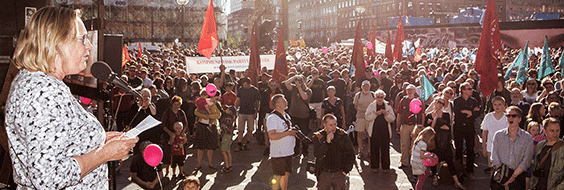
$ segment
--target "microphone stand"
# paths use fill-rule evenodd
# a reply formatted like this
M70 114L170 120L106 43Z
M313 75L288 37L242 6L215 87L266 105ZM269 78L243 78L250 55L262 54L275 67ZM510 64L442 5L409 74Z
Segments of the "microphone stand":
M105 101L103 102L105 106L100 110L98 111L104 111L103 117L104 124L107 124L106 131L112 131L113 129L113 124L117 122L116 121L115 117L113 117L115 111L117 114L117 111L113 109L113 100L114 96L113 96L111 88L109 89L111 90L105 89L101 89L102 92L107 92L109 98ZM107 162L108 166L109 184L109 189L112 190L117 190L117 179L116 181L117 174L116 167L117 169L116 162L117 161L109 161L111 162ZM102 86L101 82L97 85Z
M118 90L117 94L113 94L113 91L111 90L108 91L109 96L108 100L104 102L109 106L104 106L104 123L108 125L107 127L107 131L116 131L117 129L117 115L119 111L122 101L123 96L127 93L127 92L122 95L119 92L120 89L114 85L110 85L111 89L115 88ZM117 172L116 168L118 167L119 161L112 161L108 162L108 170L110 178L109 183L109 189L112 190L117 190ZM114 110L113 106L113 102L115 95L119 95L119 99L117 107ZM125 132L123 131L118 131L121 132Z

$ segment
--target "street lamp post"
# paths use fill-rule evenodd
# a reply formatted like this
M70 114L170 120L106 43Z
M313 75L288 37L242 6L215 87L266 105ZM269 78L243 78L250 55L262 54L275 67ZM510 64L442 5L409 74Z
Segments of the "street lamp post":
M366 10L365 7L361 6L357 6L356 8L355 6L355 11L356 11L358 15L358 19L357 24L361 24L360 22L362 18L362 12L363 14Z
M175 1L177 4L182 6L181 15L181 33L181 40L180 40L183 45L182 41L183 42L185 42L184 35L185 22L184 20L185 14L184 16L185 9L185 5L189 3L191 1L189 0L175 0Z
M301 20L297 20L298 28L298 40L301 39L301 33L302 21Z

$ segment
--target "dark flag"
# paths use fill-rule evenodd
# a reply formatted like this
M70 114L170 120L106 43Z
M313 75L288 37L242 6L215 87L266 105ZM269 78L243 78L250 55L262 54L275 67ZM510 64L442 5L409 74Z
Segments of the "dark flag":
M364 59L363 46L361 39L360 24L361 23L357 22L357 27L356 34L354 42L353 52L351 61L351 65L354 65L355 69L354 73L356 80L357 84L359 84L362 77L360 76L364 76L365 63Z
M272 77L279 83L286 80L288 73L287 63L285 50L284 43L282 27L281 26L277 45L276 54L275 64Z
M376 60L376 53L375 49L376 45L376 31L374 30L375 31L371 31L369 35L369 41L372 45L373 46L369 49L367 49L367 53L369 60L369 64L374 64L374 63Z
M476 56L475 65L476 70L480 75L480 81L479 83L480 89L484 97L486 97L496 89L498 81L497 79L498 73L497 67L499 63L498 56L501 50L502 52L497 12L495 0L488 0L486 11L484 17L483 26L478 48Z
M254 86L258 86L258 77L261 66L260 59L260 55L258 42L257 29L257 22L255 19L252 29L251 33L250 46L250 57L249 62L248 73L247 77L249 77L251 81L251 82Z
M140 58L142 57L142 47L140 43L140 40L138 43L138 50L137 57Z
M402 17L400 16L398 20L398 22L396 34L395 38L394 47L393 56L397 62L401 61L403 56L403 49L402 51L403 46L402 45L405 40L403 26L402 21Z
M391 35L388 27L388 35L386 43L385 51L385 55L384 57L388 59L388 64L392 64L394 61L393 53L392 50L392 46Z

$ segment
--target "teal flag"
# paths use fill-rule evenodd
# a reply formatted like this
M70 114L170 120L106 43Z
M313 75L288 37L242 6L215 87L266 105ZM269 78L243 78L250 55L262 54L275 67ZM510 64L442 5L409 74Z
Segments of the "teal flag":
M526 45L516 59L525 60L521 62L521 63L517 73L516 82L519 84L524 82L527 80L526 75L526 73L528 69L528 63L529 55L528 40L526 44Z
M510 76L514 68L520 67L522 63L523 59L523 51L521 51L517 56L513 62L511 64L507 70L505 76L504 75L505 80L509 80L510 78Z
M562 69L562 72L560 73L564 73L564 50L560 57L559 64Z
M552 63L547 40L547 36L545 34L545 38L544 45L539 68L538 75L538 80L542 80L545 77L555 72L557 72L556 71Z
M421 98L423 98L423 102L427 101L434 92L436 91L433 85L423 73L421 80Z

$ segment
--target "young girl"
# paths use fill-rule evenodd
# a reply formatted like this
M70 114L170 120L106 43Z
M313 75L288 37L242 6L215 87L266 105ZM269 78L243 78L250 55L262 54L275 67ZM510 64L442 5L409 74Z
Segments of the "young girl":
M533 148L534 146L533 150L536 150L536 145L540 142L547 139L546 136L540 133L541 132L541 128L539 123L535 121L532 121L528 123L527 128L527 132L533 136L533 144L534 142ZM532 163L530 167L529 167L525 176L526 178L526 187L529 188L530 184L530 179L532 175L533 167L534 167Z
M540 142L544 140L546 140L546 136L542 135L540 131L541 131L541 128L539 123L535 121L531 121L528 125L527 128L527 132L533 136L534 144L535 147Z
M220 136L221 142L221 152L224 158L224 163L225 163L224 167L221 171L224 173L227 173L232 171L232 156L230 150L233 134L234 127L234 123L236 120L236 110L234 106L229 106L221 116L220 121L220 126L221 132Z
M197 100L196 98L196 104L195 102L197 109L196 109L199 113L204 114L209 114L210 112L210 110L211 100L207 100L209 99L209 96L204 88L200 92L200 96ZM199 118L199 122L211 125L208 119Z
M412 150L411 159L412 173L418 177L418 179L415 190L422 190L426 179L430 174L429 168L423 165L424 159L431 157L423 155L430 150L434 149L435 143L434 141L435 137L435 133L434 129L430 127L427 127L420 132L415 140Z
M198 178L192 175L193 176L190 176L182 182L184 182L184 185L183 190L199 190L200 188L200 182Z
M173 172L172 178L176 178L176 170L175 168L178 164L179 172L180 170L178 177L183 179L184 175L183 169L185 158L184 149L184 145L187 140L186 135L187 134L183 133L182 134L183 126L182 122L178 122L174 123L173 128L175 132L174 136L170 137L169 144L171 145L172 169L172 174Z

